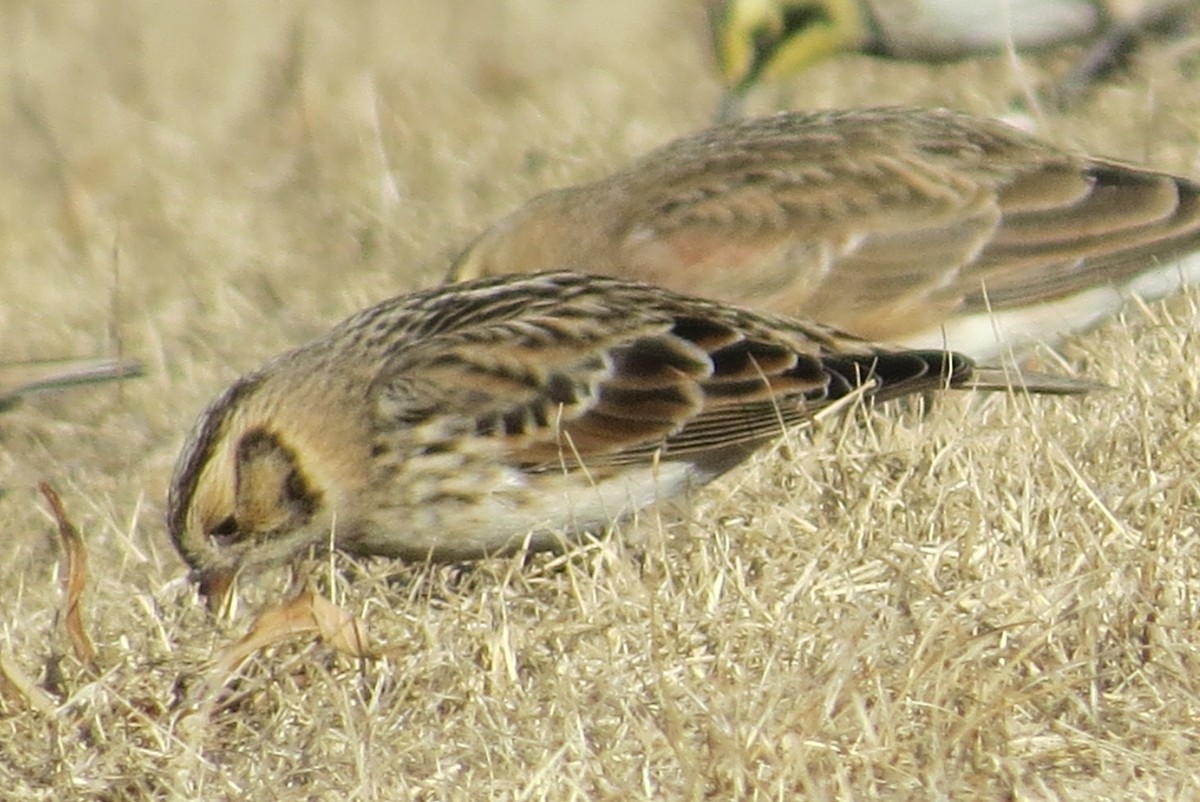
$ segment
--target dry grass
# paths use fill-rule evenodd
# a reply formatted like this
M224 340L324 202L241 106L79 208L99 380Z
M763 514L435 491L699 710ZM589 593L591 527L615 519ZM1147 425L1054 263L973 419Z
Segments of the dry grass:
M704 123L717 102L698 3L486 2L93 3L5 3L0 18L6 41L0 116L0 339L5 359L124 351L148 362L149 376L120 388L86 388L36 400L0 417L0 511L7 557L0 562L0 663L28 688L0 693L0 796L16 799L494 799L1194 798L1200 795L1197 541L1200 367L1194 298L1139 310L1064 349L1072 364L1120 389L1081 401L948 398L924 416L912 408L857 414L790 441L706 491L682 518L651 518L566 556L460 566L341 565L324 589L368 622L379 659L354 661L311 639L295 638L257 655L207 708L187 705L209 662L246 630L248 617L214 623L197 604L161 523L166 482L183 433L203 404L237 374L369 302L436 279L456 244L539 189L601 175L654 145ZM1079 111L1034 117L1045 136L1083 148L1200 175L1200 42L1165 42ZM849 59L814 70L793 87L760 92L754 107L914 101L1000 114L1016 92L1064 63L1055 57L1014 63L1003 58L935 68ZM86 542L92 577L80 610L98 649L94 675L72 658L61 622L56 525L35 487L40 479L55 485ZM286 578L273 576L242 609L279 600Z

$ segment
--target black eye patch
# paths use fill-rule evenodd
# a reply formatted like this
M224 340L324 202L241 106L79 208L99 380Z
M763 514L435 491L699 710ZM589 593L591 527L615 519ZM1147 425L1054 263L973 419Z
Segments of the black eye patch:
M767 27L758 29L752 36L752 46L754 53L752 64L743 81L743 85L748 85L754 82L766 66L781 42L808 28L832 25L831 16L823 6L805 6L803 7L789 7L784 11L781 31L776 32Z
M310 489L303 476L296 469L289 473L284 486L284 495L288 502L299 512L306 517L313 515L318 507L318 498Z
M232 542L237 540L240 533L236 519L233 515L229 515L209 530L208 534L213 537L226 542Z

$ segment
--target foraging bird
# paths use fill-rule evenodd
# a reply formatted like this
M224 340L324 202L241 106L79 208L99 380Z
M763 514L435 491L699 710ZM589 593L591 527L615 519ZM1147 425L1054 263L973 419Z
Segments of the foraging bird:
M949 352L897 350L811 323L749 312L654 287L610 278L562 272L484 279L396 297L360 312L315 341L275 358L231 386L200 416L177 461L168 501L168 531L212 605L221 603L236 573L248 576L329 546L362 555L448 560L550 548L710 481L746 459L754 450L854 393L879 400L951 387L1007 388L1010 377L975 368L969 359ZM1033 391L1076 392L1080 384L1048 379L1028 384Z
M731 101L757 83L795 73L838 52L856 51L916 60L947 60L980 53L999 52L1011 45L1018 49L1042 48L1096 35L1108 21L1104 6L1097 0L708 0L709 20L719 68L731 94Z
M13 407L25 396L82 384L95 383L140 376L143 368L137 361L106 358L83 358L78 359L48 360L0 363L0 411Z
M935 109L883 108L813 113L788 113L718 126L670 143L606 179L539 195L479 235L454 262L449 280L561 267L637 280L730 303L817 321L871 339L918 347L948 347L982 359L1032 341L1052 341L1116 311L1129 295L1161 296L1200 273L1200 260L1180 264L1174 261L1200 247L1200 185L1186 178L1067 152L995 120Z

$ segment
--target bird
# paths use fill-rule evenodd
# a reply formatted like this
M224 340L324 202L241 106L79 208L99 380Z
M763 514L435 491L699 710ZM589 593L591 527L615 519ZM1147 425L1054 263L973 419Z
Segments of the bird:
M666 144L616 173L589 184L556 189L535 197L479 234L453 261L446 280L562 267L646 282L728 303L812 320L871 339L912 347L946 347L985 360L1037 342L1051 344L1117 310L1128 296L1158 297L1197 277L1200 263L1177 260L1200 248L1200 185L1187 178L1066 151L997 120L937 108L887 107L812 112L784 112L762 118L721 124Z
M1066 104L1128 56L1143 32L1177 29L1195 8L1194 0L1146 0L1135 13L1122 13L1106 0L707 0L709 28L719 71L727 89L718 112L718 120L736 116L744 96L752 87L791 75L839 53L854 52L906 60L940 62L1009 50L1034 51L1076 42L1096 42L1095 47L1085 54L1052 98Z
M1019 49L1044 47L1089 37L1100 31L1109 17L1104 3L1094 0L847 0L709 0L708 11L709 25L720 71L730 87L736 89L798 71L836 53L851 51L908 59L937 61L1002 50L1011 45Z
M998 389L1013 386L1012 375L945 350L907 350L878 345L818 324L748 311L636 282L567 271L500 276L441 286L386 300L352 316L319 338L273 359L232 384L200 416L178 457L168 493L167 530L211 607L221 609L234 581L330 548L354 554L444 562L554 548L719 477L789 428L803 426L836 403L848 405L858 396L879 401L948 388ZM1020 377L1032 392L1071 393L1091 389L1068 377Z
M77 385L103 382L135 377L143 374L143 366L135 360L99 357L101 358L77 358L53 360L38 360L0 363L0 412L19 404L24 397Z

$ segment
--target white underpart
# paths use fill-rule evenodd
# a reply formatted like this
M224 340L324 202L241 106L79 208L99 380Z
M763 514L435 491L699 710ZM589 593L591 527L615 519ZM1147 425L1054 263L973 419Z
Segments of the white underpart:
M361 550L387 553L393 550L386 536L378 540L380 532L404 531L407 550L420 554L442 554L454 558L512 551L527 542L534 549L551 548L585 533L601 534L609 527L643 509L684 494L693 485L700 485L712 478L685 461L664 460L656 464L630 465L607 480L590 481L586 471L566 474L551 470L533 475L495 462L485 476L466 468L462 482L494 489L470 503L441 500L421 488L419 478L400 485L411 495L399 508L376 510L376 526L370 527L354 544ZM435 484L440 491L447 488L444 478Z
M1186 286L1200 283L1200 254L1192 254L1180 260L1152 269L1123 285L1107 285L1092 288L1051 303L986 312L954 319L940 326L903 339L899 344L914 348L949 348L983 360L1037 344L1053 344L1072 333L1088 329L1115 313L1134 296L1147 300L1160 298Z
M898 56L942 56L973 51L1005 48L1010 42L1019 47L1034 47L1083 37L1094 31L1101 21L1093 0L923 0L901 3L894 0L870 0L869 5Z
M486 551L494 551L499 543L515 545L528 536L533 548L548 548L586 533L601 534L609 527L629 517L638 511L684 494L692 484L704 481L696 476L691 465L685 462L665 461L656 465L630 466L608 481L588 483L581 476L543 475L532 479L531 484L542 487L542 502L536 506L546 517L539 521L530 521L530 508L507 504L503 493L494 494L482 508L475 532L486 544Z
M571 482L562 490L563 512L557 520L550 523L549 529L554 531L583 532L599 532L639 511L683 495L694 485L706 482L710 477L700 477L691 463L676 461L665 461L660 463L636 467L630 466L618 477L603 483L594 483L588 486Z

